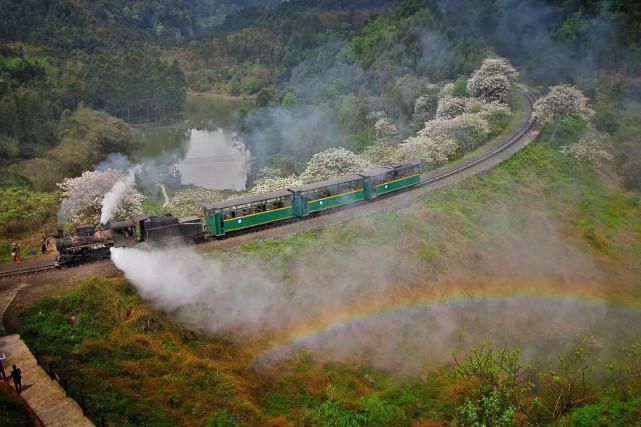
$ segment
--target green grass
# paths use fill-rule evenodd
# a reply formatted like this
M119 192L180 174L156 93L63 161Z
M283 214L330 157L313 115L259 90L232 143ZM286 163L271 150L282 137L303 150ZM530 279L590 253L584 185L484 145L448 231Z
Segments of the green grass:
M61 296L42 300L24 312L20 332L34 352L57 364L65 376L73 379L71 387L90 396L89 405L114 425L265 425L269 424L336 425L408 425L412 423L452 423L456 418L456 409L470 385L453 380L450 369L429 373L420 379L399 379L383 372L347 364L320 364L307 355L299 355L264 373L246 368L255 351L251 344L234 343L221 336L203 337L175 326L165 315L149 308L120 278L92 280ZM447 273L454 263L476 272L483 268L484 256L501 245L506 235L517 239L531 227L533 218L543 218L556 224L560 238L594 261L596 271L612 274L613 290L637 284L626 297L640 299L638 276L641 257L641 221L638 193L623 192L595 169L562 156L556 148L573 138L581 124L566 122L556 131L556 140L549 144L550 130L544 130L541 139L487 175L471 178L450 188L435 191L405 208L278 239L250 242L230 251L215 251L206 256L259 263L268 274L295 287L292 265L319 262L325 255L349 260L355 250L374 251L382 245L393 248L436 273ZM604 392L603 397L567 416L576 425L587 425L604 419L611 423L634 420L634 405ZM509 212L498 225L493 223L496 212ZM607 413L608 398L620 403ZM71 314L77 317L77 325L69 324Z
M19 398L11 395L7 389L11 386L0 386L0 425L5 426L26 427L34 425L23 403L19 401Z

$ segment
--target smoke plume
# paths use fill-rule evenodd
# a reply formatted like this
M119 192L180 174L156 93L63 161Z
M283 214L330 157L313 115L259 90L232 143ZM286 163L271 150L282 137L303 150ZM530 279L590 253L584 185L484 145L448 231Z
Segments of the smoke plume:
M129 170L126 176L116 182L111 189L105 196L103 200L100 222L102 224L106 224L111 219L112 215L124 197L126 193L135 183L135 168Z
M199 255L186 248L157 251L141 249L112 249L112 259L141 296L186 327L214 334L223 333L257 348L256 366L281 361L300 351L307 351L326 361L355 362L412 376L424 368L450 361L452 352L465 352L485 342L522 348L524 360L553 364L552 354L557 355L579 340L588 340L604 352L633 338L635 328L620 328L621 324L641 326L641 315L587 298L603 287L598 270L588 255L565 241L558 223L542 213L529 211L524 220L512 210L498 206L482 219L483 237L465 246L456 229L442 230L445 246L441 246L442 257L429 262L415 254L438 246L440 241L419 233L405 233L401 228L388 230L399 236L383 245L377 240L358 239L346 247L335 244L335 234L323 233L314 239L315 250L309 253L296 246L284 247L283 252L292 254L286 262L287 281L273 273L275 258L265 264L234 252L223 260ZM411 217L418 221L446 221L428 210L414 208ZM365 236L376 228L364 217L356 229ZM371 305L380 300L394 302L387 309L371 311Z

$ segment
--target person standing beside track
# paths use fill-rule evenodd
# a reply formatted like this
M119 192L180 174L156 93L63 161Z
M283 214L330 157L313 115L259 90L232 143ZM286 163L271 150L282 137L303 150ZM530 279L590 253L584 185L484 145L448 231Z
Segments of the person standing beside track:
M20 247L19 243L15 242L12 245L12 254L14 262L17 263L21 262L20 259Z

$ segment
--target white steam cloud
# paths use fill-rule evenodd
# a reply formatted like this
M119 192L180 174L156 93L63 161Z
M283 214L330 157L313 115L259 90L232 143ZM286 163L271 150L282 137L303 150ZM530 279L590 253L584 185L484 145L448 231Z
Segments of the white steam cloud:
M102 206L100 222L102 224L106 224L110 219L127 192L135 183L135 174L136 168L129 170L126 176L116 182L108 193L104 196Z

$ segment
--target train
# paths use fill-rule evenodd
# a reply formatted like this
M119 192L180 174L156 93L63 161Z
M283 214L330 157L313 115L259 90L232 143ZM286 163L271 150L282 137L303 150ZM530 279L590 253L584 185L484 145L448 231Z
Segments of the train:
M58 253L55 265L60 266L109 257L111 247L130 247L138 245L160 246L189 243L199 243L212 238L220 239L233 235L318 215L324 212L355 204L375 201L379 197L413 187L420 183L424 165L419 161L407 161L369 169L358 173L309 184L296 186L272 192L231 199L203 205L203 217L176 218L168 214L155 216L140 215L121 221L107 223L105 231L97 231L91 226L78 226L71 237L56 239Z

